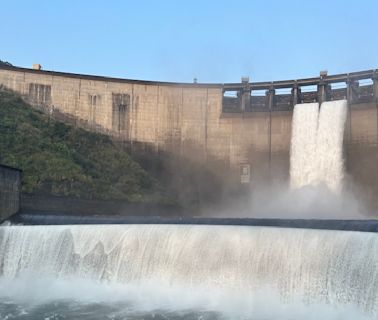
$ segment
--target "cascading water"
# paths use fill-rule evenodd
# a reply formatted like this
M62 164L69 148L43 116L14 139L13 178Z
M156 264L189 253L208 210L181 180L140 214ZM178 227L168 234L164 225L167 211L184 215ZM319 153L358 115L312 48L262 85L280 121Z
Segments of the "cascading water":
M290 180L292 188L299 188L303 186L315 183L317 178L316 175L316 168L317 164L316 159L316 144L318 124L319 104L317 103L308 103L304 104L297 104L294 109L292 124L292 128L290 168Z
M290 169L290 173L291 187L295 189L308 185L315 185L324 184L331 190L338 193L342 190L343 170L343 142L344 130L347 113L347 103L345 99L338 101L331 101L322 103L319 114L318 109L318 104L313 103L309 104L298 104L294 108L291 146Z
M353 319L376 319L378 313L378 237L372 233L257 227L228 226L150 225L94 225L88 226L6 226L0 228L0 295L3 300L12 295L21 295L14 287L18 277L22 279L25 292L25 277L31 279L32 294L27 298L40 297L38 287L42 284L35 279L55 279L51 282L42 282L47 296L58 298L63 285L54 285L55 281L71 281L71 291L64 299L80 296L85 279L112 286L124 285L130 291L105 291L117 301L127 299L151 304L151 308L162 309L193 309L217 312L234 318L265 319L312 319L307 307L317 309L316 320L322 308L328 309L323 318L331 311L336 315L344 313L345 319L353 313ZM164 301L165 293L172 297ZM95 290L88 286L88 291ZM295 310L288 307L295 305Z
M347 103L344 99L339 101L322 102L319 118L319 123L316 146L317 162L317 175L318 183L324 182L333 192L340 192L342 188L343 174L344 170L343 169L344 164L343 157L343 142L344 130L347 114Z

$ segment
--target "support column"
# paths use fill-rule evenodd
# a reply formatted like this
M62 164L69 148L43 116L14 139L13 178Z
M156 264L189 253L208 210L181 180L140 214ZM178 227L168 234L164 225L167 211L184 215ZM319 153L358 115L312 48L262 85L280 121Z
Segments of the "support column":
M325 80L325 79L327 76L327 71L321 71L320 74L320 80L318 84L318 101L319 105L325 101L327 100L326 88L327 84Z
M299 103L300 103L299 90L297 83L295 83L291 91L292 97L292 107L294 108L295 105Z
M269 126L268 133L269 153L269 183L273 182L272 181L272 131L272 111L274 107L275 94L275 90L273 86L271 86L267 92L266 92L268 104L269 114L269 119L268 128Z
M378 105L378 70L375 70L372 78L373 82L374 98L375 101Z
M372 78L373 82L373 89L374 97L374 101L376 105L377 113L377 127L378 125L378 70L375 70ZM377 133L377 142L378 140L378 131Z
M243 112L250 109L250 102L251 90L248 77L242 77L241 82L242 80L243 87L241 97L241 111Z
M347 97L348 103L349 105L353 103L358 100L358 93L359 83L357 80L348 78L347 83Z
M347 142L346 153L346 170L349 170L350 148L350 146L352 142L352 120L351 103L353 102L354 96L353 92L354 90L353 85L354 87L354 82L355 80L349 78L349 76L346 83L347 85L347 107L348 111L347 120L347 125L345 129L346 131L346 138Z
M320 106L324 101L326 101L326 95L325 86L325 82L322 80L321 80L318 85L318 102Z
M268 109L271 110L274 108L275 94L275 90L273 86L269 88L270 89L266 91L268 105Z

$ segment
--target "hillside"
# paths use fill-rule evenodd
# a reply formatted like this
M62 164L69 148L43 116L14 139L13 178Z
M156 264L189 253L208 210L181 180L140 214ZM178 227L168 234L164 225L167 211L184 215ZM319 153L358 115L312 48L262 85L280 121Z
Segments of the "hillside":
M0 88L0 163L19 168L23 170L23 182L22 189L23 193L76 197L86 199L109 200L120 200L148 202L164 201L166 197L163 188L137 163L132 159L122 147L117 145L107 136L89 132L52 120L46 115L34 109L23 101L19 96Z

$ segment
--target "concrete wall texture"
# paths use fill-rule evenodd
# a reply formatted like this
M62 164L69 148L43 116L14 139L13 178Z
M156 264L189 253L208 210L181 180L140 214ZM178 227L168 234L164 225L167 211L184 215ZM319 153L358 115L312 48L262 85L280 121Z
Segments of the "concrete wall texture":
M21 171L16 169L0 165L0 223L5 220L12 215L18 212L20 205L21 176Z
M240 185L240 166L247 164L250 168L250 184L252 188L258 188L262 182L286 183L289 175L289 157L292 113L290 109L282 111L267 110L263 111L227 113L222 111L223 92L226 86L219 84L184 84L129 80L89 76L18 68L0 67L0 84L21 94L26 101L59 119L69 121L91 130L106 133L126 142L134 149L148 150L148 156L156 155L160 157L168 156L176 172L185 171L190 165L202 168L223 187L223 193ZM377 101L351 104L346 131L346 167L350 178L362 193L372 200L378 193L378 171L376 167L378 160L378 124ZM377 82L373 82L374 91L378 92Z

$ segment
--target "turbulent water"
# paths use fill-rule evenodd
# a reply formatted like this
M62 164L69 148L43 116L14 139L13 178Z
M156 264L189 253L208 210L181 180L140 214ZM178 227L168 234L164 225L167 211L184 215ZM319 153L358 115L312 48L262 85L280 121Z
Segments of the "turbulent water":
M324 184L331 190L335 192L340 192L342 188L343 172L343 142L344 130L347 113L347 102L344 100L326 102L322 103L319 113L317 103L305 104L299 104L294 107L291 149L290 168L291 188L299 188L308 185L315 185Z
M72 312L82 319L105 319L144 318L199 319L237 318L246 319L315 319L370 319L378 318L378 234L369 233L257 227L225 226L153 225L94 225L86 226L0 226L0 317L10 319L17 314L21 320L24 315L49 318L53 313L53 319L74 318Z
M347 103L344 99L339 101L322 102L319 118L319 124L317 138L317 145L316 152L318 161L317 162L318 182L323 182L332 190L336 192L340 192L342 187L343 173L344 166L343 157L343 142L344 130L347 113Z
M306 104L297 104L294 108L292 127L290 169L290 180L292 188L299 188L303 186L315 183L317 179L316 172L317 163L316 158L316 150L319 108L319 103L308 103Z

